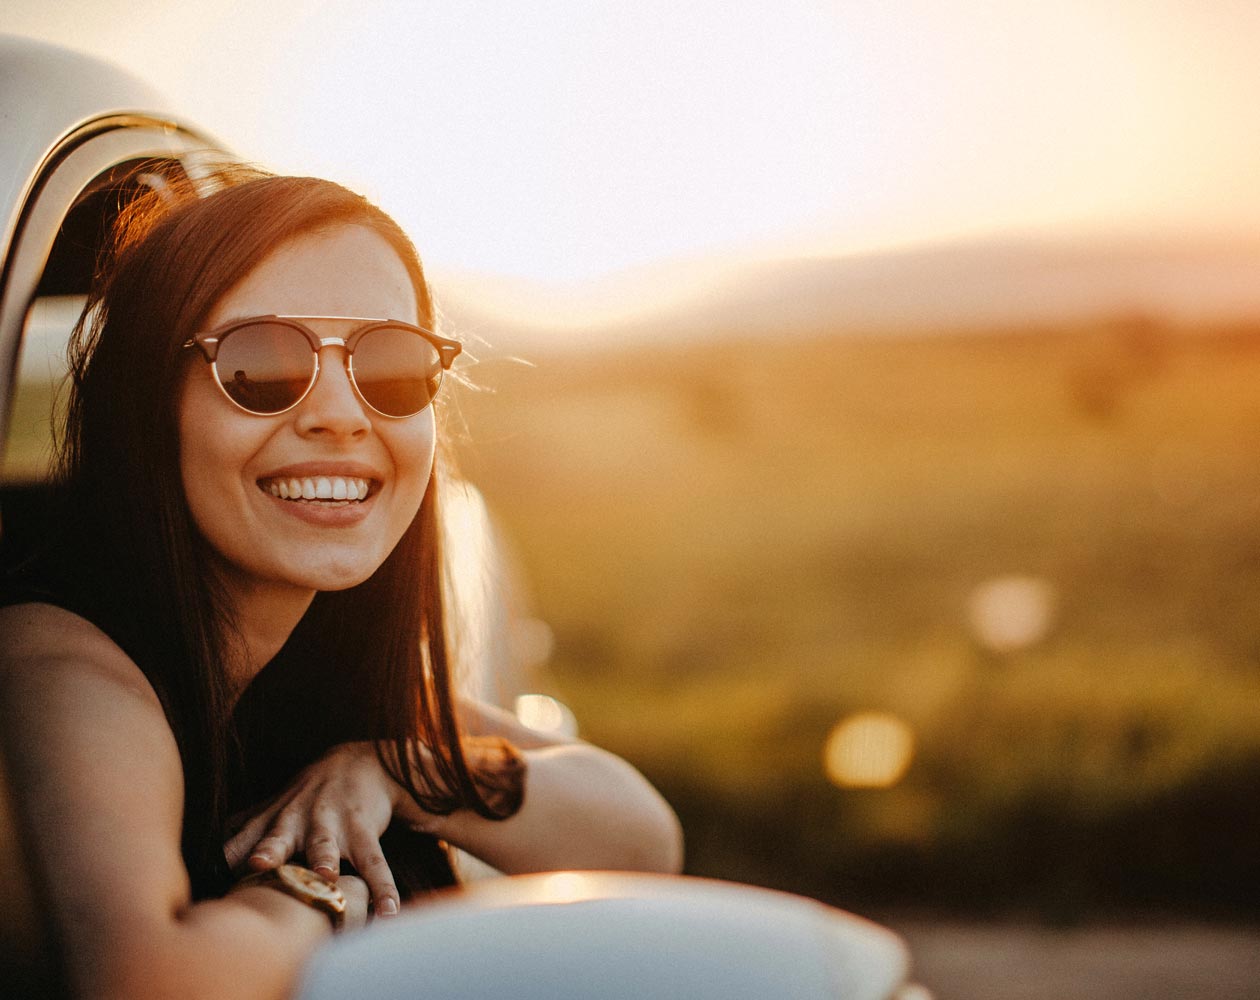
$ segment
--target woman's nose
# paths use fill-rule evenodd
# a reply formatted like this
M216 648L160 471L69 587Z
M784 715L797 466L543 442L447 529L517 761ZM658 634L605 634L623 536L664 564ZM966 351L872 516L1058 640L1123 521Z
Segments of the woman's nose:
M371 427L371 421L365 407L352 386L346 364L348 357L344 348L339 346L326 346L319 351L319 370L316 383L297 408L297 428L300 433L355 437L365 434Z

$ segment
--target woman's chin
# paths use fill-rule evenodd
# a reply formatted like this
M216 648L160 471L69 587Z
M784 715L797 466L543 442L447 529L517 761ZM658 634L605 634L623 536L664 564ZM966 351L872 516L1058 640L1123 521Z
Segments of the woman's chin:
M380 562L369 564L358 563L351 565L334 564L311 567L294 580L298 585L317 591L337 591L349 589L366 581L380 565Z
M379 568L381 561L366 558L362 552L355 552L346 557L329 554L322 559L312 552L303 559L256 560L252 563L242 560L224 560L221 569L228 586L240 595L248 595L251 600L266 599L267 594L279 595L283 591L305 592L308 596L311 592L346 590L363 583Z

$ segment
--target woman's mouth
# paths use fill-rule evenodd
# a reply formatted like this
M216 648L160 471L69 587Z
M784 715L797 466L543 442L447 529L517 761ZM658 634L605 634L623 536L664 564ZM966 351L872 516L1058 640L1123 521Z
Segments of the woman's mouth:
M279 499L330 506L343 506L364 501L371 491L371 481L363 478L338 476L314 476L310 477L279 477L259 480L257 484L260 489Z

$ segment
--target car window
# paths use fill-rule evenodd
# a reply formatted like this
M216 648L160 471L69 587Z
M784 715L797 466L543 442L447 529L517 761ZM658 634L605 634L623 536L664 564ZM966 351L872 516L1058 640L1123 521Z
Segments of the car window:
M11 407L1 470L6 483L31 483L46 479L52 455L54 411L59 389L66 373L65 349L68 336L80 314L86 299L85 294L38 297L28 312L22 335L22 342L12 394Z
M148 156L109 166L83 184L81 174L70 176L68 185L55 175L41 190L34 210L28 214L27 227L13 249L10 273L34 286L34 293L20 317L21 334L8 397L9 414L0 462L0 480L6 485L39 483L48 477L53 445L54 406L64 394L58 391L66 375L65 354L66 342L84 306L101 249L121 208L140 191L157 182L156 175L143 169L160 165ZM50 219L56 219L54 232L48 233ZM37 261L43 250L45 261Z

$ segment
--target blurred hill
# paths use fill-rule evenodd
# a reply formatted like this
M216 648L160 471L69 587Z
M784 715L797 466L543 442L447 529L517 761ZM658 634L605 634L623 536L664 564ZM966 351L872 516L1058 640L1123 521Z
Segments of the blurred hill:
M1099 317L1140 316L1174 326L1260 321L1260 242L1107 238L1092 241L998 240L943 245L857 256L727 262L681 262L630 271L581 290L465 275L439 275L438 293L455 331L474 332L496 347L509 345L513 351L562 347L600 348L614 343L757 335L1027 330L1087 322Z
M707 338L599 343L601 350L521 348L531 366L507 361L507 340L471 370L481 390L452 394L453 418L468 428L462 462L518 550L541 617L554 630L554 654L534 683L575 709L585 735L633 760L658 782L685 820L690 871L788 888L854 908L907 905L989 912L1034 912L1059 923L1137 907L1260 916L1260 513L1260 323L1159 322L1144 309L1117 317L965 329L785 330L772 350L745 325L713 325ZM874 787L836 779L829 750L840 723L873 711L893 719L911 739L907 768ZM856 750L872 760L884 752L877 741ZM766 302L793 296L757 285Z

